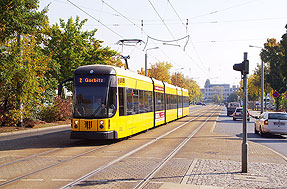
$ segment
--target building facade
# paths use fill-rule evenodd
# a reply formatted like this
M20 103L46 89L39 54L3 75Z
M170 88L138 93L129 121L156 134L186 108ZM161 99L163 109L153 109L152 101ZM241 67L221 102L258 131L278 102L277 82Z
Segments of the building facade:
M214 96L218 95L221 100L222 98L225 102L230 95L231 94L237 91L239 88L234 85L231 88L229 84L211 84L207 86L201 91L203 91L204 101L207 102L213 102Z

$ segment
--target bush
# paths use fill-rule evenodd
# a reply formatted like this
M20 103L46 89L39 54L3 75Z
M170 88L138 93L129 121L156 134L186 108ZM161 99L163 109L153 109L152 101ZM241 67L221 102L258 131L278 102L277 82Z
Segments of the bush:
M72 100L71 98L67 99L63 99L59 97L56 97L54 100L53 104L43 107L40 113L40 116L41 120L48 122L63 121L70 119L72 116Z

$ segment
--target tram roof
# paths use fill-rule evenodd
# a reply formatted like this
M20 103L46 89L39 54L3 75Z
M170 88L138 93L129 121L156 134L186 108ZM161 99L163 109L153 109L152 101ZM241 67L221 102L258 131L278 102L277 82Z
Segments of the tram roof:
M106 65L97 64L93 65L90 65L82 66L76 69L74 73L77 74L105 74L120 75L138 79L145 81L150 82L153 80L156 85L160 85L163 86L163 82L155 79L138 74L135 72L129 70L125 70L121 68L109 65ZM172 85L166 82L164 82L165 86L176 89L182 89L182 90L187 92L188 90L183 88Z

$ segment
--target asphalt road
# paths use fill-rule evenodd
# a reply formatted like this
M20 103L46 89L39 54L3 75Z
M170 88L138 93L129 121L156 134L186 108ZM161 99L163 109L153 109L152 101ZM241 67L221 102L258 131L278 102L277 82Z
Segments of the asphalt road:
M249 141L252 141L266 146L274 150L287 157L287 136L273 135L269 135L265 137L263 137L259 135L254 133L254 123L255 119L251 118L247 125L247 137ZM222 106L222 111L217 121L216 127L214 131L218 133L234 136L242 138L242 121L240 120L234 121L233 122L232 117L228 117L226 114L226 108Z
M146 180L151 181L154 175L158 173L161 175L169 173L161 179L172 178L176 178L178 183L185 174L192 163L192 159L188 159L193 151L188 149L194 144L190 142L195 134L199 132L203 127L208 129L213 125L216 118L220 111L217 106L205 107L191 107L192 113L188 116L160 127L157 127L146 132L140 133L124 140L110 141L69 140L70 127L67 127L47 130L43 130L4 136L0 136L0 187L15 188L60 188L64 186L75 186L96 187L100 188L104 185L105 188L134 188L135 185L144 184ZM180 156L180 163L176 166L174 166L179 160L172 157ZM159 168L165 166L165 170L161 173ZM179 152L184 147L189 150ZM178 174L178 170L182 170L181 177ZM156 175L156 179L162 178ZM186 147L187 143L190 147Z

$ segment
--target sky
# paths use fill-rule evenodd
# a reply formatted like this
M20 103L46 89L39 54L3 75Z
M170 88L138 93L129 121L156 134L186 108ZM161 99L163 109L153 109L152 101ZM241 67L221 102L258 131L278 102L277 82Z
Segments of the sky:
M205 80L210 79L211 84L223 84L238 85L241 77L239 72L233 70L233 64L243 62L243 53L247 51L250 64L250 75L261 61L259 56L261 49L268 38L274 38L279 41L286 31L287 17L286 10L287 0L181 0L40 0L39 11L49 4L48 16L51 24L59 23L59 19L67 20L72 17L74 21L77 15L81 20L88 19L82 30L89 31L97 29L95 37L100 40L104 41L102 45L107 46L125 56L130 55L128 62L130 70L135 72L145 65L145 53L147 53L148 68L157 62L168 62L172 64L171 73L181 73L186 77L194 79L200 87L204 87ZM122 46L116 42L124 39L140 39L140 43L134 43ZM250 44L258 47L249 47Z

